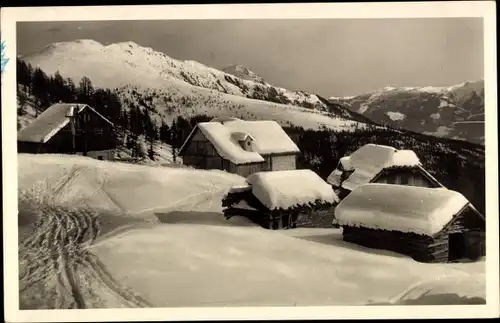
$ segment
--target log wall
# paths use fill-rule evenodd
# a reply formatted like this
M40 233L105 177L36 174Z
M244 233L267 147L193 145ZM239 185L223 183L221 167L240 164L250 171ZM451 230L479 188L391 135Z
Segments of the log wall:
M343 237L344 241L358 244L366 247L392 251L407 255L416 260L426 262L432 260L428 250L429 245L433 243L433 238L421 235L410 233L404 233L396 231L377 230L373 229L344 226L343 229Z

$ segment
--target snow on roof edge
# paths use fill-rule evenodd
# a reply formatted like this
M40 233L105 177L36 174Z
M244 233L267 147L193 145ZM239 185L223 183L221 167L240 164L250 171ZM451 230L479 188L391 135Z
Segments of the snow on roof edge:
M69 119L67 118L62 122L58 125L58 126L54 128L42 139L42 143L46 143L47 142L63 128L69 123Z
M252 194L264 205L270 210L281 209L286 209L298 206L302 206L319 201L321 201L325 204L331 204L338 203L339 199L333 190L333 188L315 173L308 169L301 169L299 170L271 171L267 171L255 173L247 177L247 183L251 185L252 189Z
M374 229L415 233L432 236L441 231L454 217L460 211L470 203L461 193L444 188L428 188L403 185L370 183L361 185L353 191L343 200L339 203L335 210L335 217L340 225L344 225Z

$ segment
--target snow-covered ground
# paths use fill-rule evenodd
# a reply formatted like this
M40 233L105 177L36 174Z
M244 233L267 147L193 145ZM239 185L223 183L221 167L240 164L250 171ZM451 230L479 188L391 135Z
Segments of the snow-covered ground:
M42 155L18 154L18 166L19 194L58 205L80 205L84 203L93 208L105 212L123 213L129 215L145 214L145 211L166 208L172 208L183 203L194 203L197 198L214 194L222 194L232 186L244 183L244 177L220 171L204 171L187 168L139 165L116 162L94 160L90 158L70 155L54 155L48 154Z
M221 213L221 197L232 185L244 185L243 177L219 171L206 171L181 168L135 165L93 160L85 157L49 155L22 155L18 156L19 170L19 191L24 196L62 205L73 205L83 201L95 208L128 217L141 218L147 216L158 220L153 225L137 227L98 240L90 249L103 263L115 279L154 306L169 307L173 306L330 305L349 305L388 302L405 292L415 282L424 281L431 277L445 277L452 288L466 288L485 272L485 262L465 264L423 264L398 254L364 248L341 241L341 230L303 228L273 231L256 226L244 219L236 217L226 220ZM453 283L456 277L462 279L459 285Z
M137 229L109 239L93 247L93 252L101 258L114 277L156 306L160 307L207 306L256 306L358 305L390 300L416 282L435 276L449 277L452 282L455 276L477 280L474 276L484 272L484 263L466 264L424 264L394 253L376 251L356 246L342 241L340 230L299 228L294 230L271 231L250 225L240 220L224 220L220 215L207 212L186 209L172 214L163 214L166 224L150 229Z
M466 274L462 275L443 277L436 277L420 282L412 286L401 294L393 298L390 303L397 305L426 305L441 304L445 305L464 304L486 304L486 277L484 273L478 273L475 275L470 275Z

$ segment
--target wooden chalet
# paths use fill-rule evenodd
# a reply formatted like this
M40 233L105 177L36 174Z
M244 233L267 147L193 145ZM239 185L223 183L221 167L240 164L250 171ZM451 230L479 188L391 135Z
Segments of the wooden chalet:
M343 229L343 240L367 247L389 250L410 256L417 261L426 262L453 262L465 260L476 260L485 255L485 218L461 193L444 188L438 189L401 185L372 183L359 186L338 204L335 210L335 217Z
M114 125L107 119L91 107L85 104L77 104L59 103L51 106L42 113L31 123L22 129L18 131L18 153L46 153L77 154L92 157L98 159L113 159L115 150L117 145L117 138Z
M184 164L203 169L218 169L241 175L245 177L253 173L264 171L289 170L296 169L296 159L300 150L276 121L246 121L234 118L216 118L211 121L197 124L184 143L179 152Z
M290 170L286 171L273 171L254 173L247 178L245 185L232 188L222 200L223 212L226 218L229 219L234 216L244 216L265 228L272 229L290 229L309 221L312 216L321 217L333 212L333 207L338 203L338 199L330 185L325 182L316 174L309 170Z
M341 199L345 197L360 185L370 183L382 183L434 188L441 188L444 186L426 170L422 166L420 161L416 154L410 150L398 150L393 147L381 145L367 144L354 152L349 156L345 156L340 159L337 167L328 177L327 182L332 185Z

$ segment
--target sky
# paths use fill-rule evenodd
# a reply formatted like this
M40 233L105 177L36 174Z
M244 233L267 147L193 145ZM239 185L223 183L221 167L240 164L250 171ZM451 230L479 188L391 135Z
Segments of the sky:
M93 39L105 45L116 42L129 41L160 51L173 58L184 60L195 60L212 67L221 68L235 64L243 65L263 77L268 83L294 90L302 90L317 93L325 97L357 95L388 86L447 86L482 79L484 75L483 24L482 18L405 18L401 19L289 19L263 20L173 20L151 21L22 22L17 25L17 45L18 55L28 55L52 43L80 39Z

